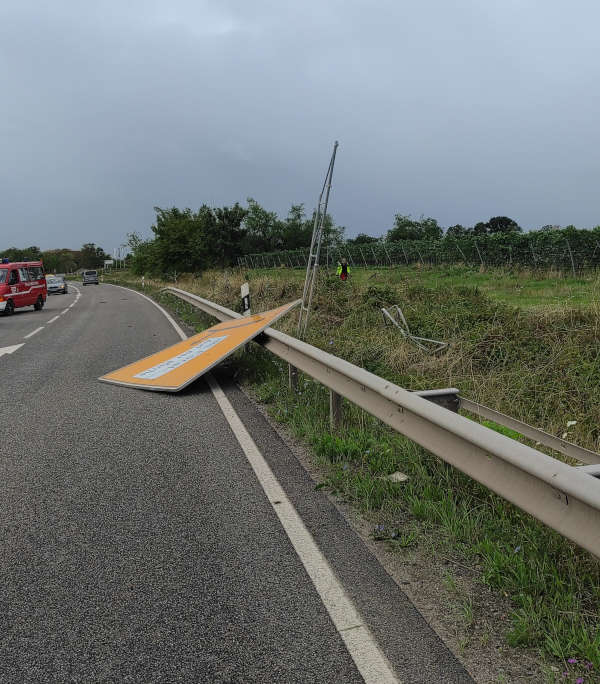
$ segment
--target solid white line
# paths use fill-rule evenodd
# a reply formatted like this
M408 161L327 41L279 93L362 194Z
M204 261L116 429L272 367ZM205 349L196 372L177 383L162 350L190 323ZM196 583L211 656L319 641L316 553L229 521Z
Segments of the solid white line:
M356 608L292 504L221 388L210 373L205 376L213 394L256 475L263 489L330 616L366 684L390 684L399 682L387 659L378 646L372 634L363 621Z
M62 311L60 315L62 315L68 312L68 309L71 307L68 307Z
M31 337L39 332L44 329L44 326L41 326L32 332L24 336L24 339L27 339Z
M59 314L48 321L47 320L47 324L50 324L57 320L59 318Z
M348 595L292 504L221 388L209 372L205 377L214 396L263 489L340 635L366 684L400 684L388 661ZM187 339L187 335L166 311L149 297L129 288L121 288L132 291L148 300L162 312L172 325L182 340Z

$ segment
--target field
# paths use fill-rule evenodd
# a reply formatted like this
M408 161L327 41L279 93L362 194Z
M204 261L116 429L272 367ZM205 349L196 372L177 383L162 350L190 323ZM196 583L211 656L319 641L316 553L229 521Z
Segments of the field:
M362 285L380 282L393 285L399 285L406 283L434 288L467 286L476 288L493 300L530 310L536 309L559 310L575 307L589 307L599 300L600 292L600 274L594 271L584 278L573 278L562 272L539 272L526 270L480 269L460 266L422 267L417 266L406 266L371 268L356 268L352 270L352 279ZM299 269L266 269L252 271L255 277L262 274L274 277L279 273L282 278L303 282L305 273Z
M558 435L567 433L570 440L598 451L600 435L600 311L596 303L600 282L594 273L580 280L529 272L481 271L461 267L353 270L350 282L342 283L332 274L322 273L307 341L410 389L458 386L461 394ZM560 681L598 681L594 674L600 669L600 566L597 560L359 410L348 406L342 435L330 435L326 390L304 377L295 395L288 392L286 370L280 361L255 346L252 352L235 359L239 379L266 404L271 415L311 448L321 471L323 485L359 510L372 525L372 535L408 560L419 550L435 558L450 558L450 568L468 568L470 579L510 602L509 618L500 627L508 645L540 650L549 663L560 661ZM249 279L253 311L263 310L300 296L304 274L299 270L275 269L267 271L211 273L178 281L178 286L239 310L239 285ZM384 326L379 307L399 304L414 334L446 341L450 348L438 355L427 354L405 341L394 328ZM484 618L470 594L459 597L466 622L462 632L466 650L487 638L476 627ZM209 323L181 303L158 293L161 282L148 280L145 288L199 328ZM409 476L405 483L391 483L384 478L397 470ZM294 334L292 316L277 327ZM140 287L139 281L122 273L120 282ZM457 578L449 570L448 585L457 585ZM552 669L547 671L547 681L553 681Z

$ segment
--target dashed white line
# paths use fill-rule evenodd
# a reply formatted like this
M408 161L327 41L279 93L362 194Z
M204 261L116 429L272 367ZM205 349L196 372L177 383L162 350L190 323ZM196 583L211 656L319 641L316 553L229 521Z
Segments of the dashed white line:
M55 316L48 321L46 325L52 323L58 319L62 315L68 312L68 310L74 306L77 302L81 296L80 291L75 286L71 286L76 290L77 294L75 300L66 308L60 314ZM44 329L45 326L41 326L36 329L23 337L23 339L28 339Z
M44 326L42 326L40 327L28 334L24 336L24 339L27 339L31 337L39 332L44 329Z

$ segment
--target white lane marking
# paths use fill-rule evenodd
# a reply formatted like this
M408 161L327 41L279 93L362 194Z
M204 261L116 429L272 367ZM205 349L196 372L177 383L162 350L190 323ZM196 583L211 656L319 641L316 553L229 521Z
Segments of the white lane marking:
M65 314L71 307L75 305L80 296L80 292L76 286L70 285L77 291L77 295L74 301L71 305L61 312L60 316L61 315ZM27 339L33 336L39 332L44 329L45 326L41 326L36 329L29 334L25 335L23 339ZM47 324L51 323L58 319L59 314L48 321ZM3 352L6 353L13 353L11 352Z
M20 343L20 344L9 346L2 348L0 348L0 356L13 353L23 346L24 346L25 343Z
M41 326L32 332L24 336L24 339L27 339L31 337L39 332L44 329L44 326Z
M214 396L273 508L331 618L337 630L366 684L401 684L391 666L348 595L292 504L221 388L209 372L205 377ZM121 286L115 286L132 291L148 300L162 312L172 325L182 340L187 339L187 335L164 308L145 295Z
M330 616L366 684L399 683L385 655L380 649L369 629L364 623L356 608L292 504L236 412L213 376L209 373L205 376L214 396L255 473L264 491Z

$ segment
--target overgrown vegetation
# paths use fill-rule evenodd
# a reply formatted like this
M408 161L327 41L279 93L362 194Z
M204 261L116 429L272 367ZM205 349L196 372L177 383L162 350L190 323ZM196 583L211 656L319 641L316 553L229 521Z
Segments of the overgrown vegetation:
M273 415L313 448L325 471L325 485L364 512L373 522L374 536L401 550L426 542L433 545L434 551L474 568L481 581L509 597L514 607L505 636L509 644L538 647L564 662L572 677L583 676L588 683L600 668L600 564L587 553L355 407L347 407L343 434L329 434L327 392L309 378L302 378L296 395L288 393L286 369L278 359L255 346L236 361L240 380L251 386ZM599 448L600 364L597 352L600 340L599 312L594 300L583 307L529 310L491 299L478 287L469 284L469 269L462 270L462 285L446 285L443 272L414 269L410 277L356 277L345 283L323 273L308 341L411 390L455 385L466 396L559 435L568 431L571 440L593 449ZM300 296L302 279L289 277L290 270L256 274L231 270L178 281L180 287L239 310L239 286L249 279L254 310L264 310ZM414 333L448 341L452 346L439 356L427 356L401 339L394 329L384 327L378 307L399 303ZM204 324L179 301L168 302L200 327ZM385 477L399 470L409 476L406 482L391 482ZM281 328L293 334L293 316L282 321ZM148 282L156 297L160 282ZM490 274L501 280L507 273ZM459 276L454 268L448 277ZM595 287L595 278L585 284Z

